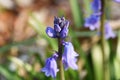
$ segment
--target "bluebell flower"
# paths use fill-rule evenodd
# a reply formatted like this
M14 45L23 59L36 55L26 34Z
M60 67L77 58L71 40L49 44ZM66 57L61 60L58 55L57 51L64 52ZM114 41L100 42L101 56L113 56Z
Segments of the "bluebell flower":
M93 0L91 3L91 8L93 11L93 12L90 16L85 19L85 21L84 26L89 28L90 30L94 30L99 28L100 24L99 23L101 14L103 13L101 11L100 13L101 7L101 1L99 0Z
M74 50L73 46L71 42L65 42L63 43L64 47L64 51L62 56L62 60L64 65L65 70L67 70L69 67L75 70L79 68L78 67L76 63L77 62L77 58L76 58L78 55Z
M41 69L43 70L40 71L45 72L45 74L47 77L52 76L54 78L56 78L57 73L59 70L57 67L56 59L58 56L59 55L55 54L54 55L46 60L45 67Z
M85 27L89 27L90 30L94 30L98 28L99 28L100 24L99 26L100 14L91 14L93 15L89 15L91 16L87 18L86 17L84 25Z
M116 36L111 27L108 23L105 23L105 38L107 39L111 38L115 38L115 36Z
M60 17L55 17L54 20L54 29L49 27L47 27L46 32L49 37L54 38L66 38L66 37L68 34L69 21L65 20L65 18L64 17L58 18Z
M113 0L116 2L120 3L120 0Z
M78 55L74 50L73 46L71 42L66 42L63 40L67 37L68 33L69 21L65 20L65 19L64 17L58 18L60 17L55 17L54 20L54 28L48 27L46 28L46 32L49 37L54 38L58 38L58 42L59 46L58 44L58 49L61 48L62 50L62 46L64 46L64 50L63 54L61 52L57 52L57 54L55 54L51 57L46 60L46 63L44 69L43 67L41 71L46 73L44 74L47 76L52 76L54 78L56 77L57 73L59 70L57 69L57 65L56 61L58 57L59 58L58 60L62 58L62 61L64 65L65 70L67 70L69 67L76 70L77 68L78 70L78 67L76 63L77 62L77 58L76 58ZM59 53L59 57L58 55ZM62 56L60 55L62 54Z
M91 8L93 11L93 13L99 13L101 8L101 1L99 0L93 0L91 3Z

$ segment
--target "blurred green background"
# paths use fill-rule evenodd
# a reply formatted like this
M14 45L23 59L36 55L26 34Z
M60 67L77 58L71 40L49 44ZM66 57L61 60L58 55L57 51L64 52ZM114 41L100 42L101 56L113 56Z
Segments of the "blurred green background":
M87 28L84 28L84 19L90 15L91 14L90 3L93 0L0 0L0 80L54 80L50 77L46 77L44 73L40 72L41 68L44 67L45 62L46 58L50 57L52 55L53 51L57 50L57 41L48 37L45 32L46 27L49 26L53 26L54 15L55 16L63 16L70 21L69 31L69 35L67 38L68 41L72 41L73 44L75 48L75 51L79 54L78 61L77 63L79 67L77 71L70 69L66 71L65 72L65 79L68 80L102 80L103 78L103 72L102 68L104 64L102 62L103 59L102 54L100 43L100 38L97 34L97 31L91 31ZM108 20L112 28L115 32L116 34L116 38L112 39L106 40L104 45L105 47L105 54L106 54L105 58L107 59L106 64L107 65L105 73L106 73L106 80L120 80L120 30L119 32L120 26L120 4L116 3L111 0L106 0L108 1L106 9L106 13L107 19L105 20ZM58 74L56 80L60 80Z

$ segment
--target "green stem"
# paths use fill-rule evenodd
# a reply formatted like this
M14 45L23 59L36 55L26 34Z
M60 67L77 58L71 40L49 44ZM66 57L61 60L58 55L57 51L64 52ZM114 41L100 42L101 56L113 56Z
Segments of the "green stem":
M105 4L105 0L101 0L101 8L102 6L101 11L102 12L101 19L101 25L100 29L101 33L101 46L103 59L103 80L106 80L106 73L107 63L106 65L107 60L105 56L105 35L104 37L105 31L104 25L105 23L105 6L106 8Z
M58 48L59 60L58 59L59 66L60 76L60 80L65 80L64 73L63 65L62 60L62 39L58 38Z

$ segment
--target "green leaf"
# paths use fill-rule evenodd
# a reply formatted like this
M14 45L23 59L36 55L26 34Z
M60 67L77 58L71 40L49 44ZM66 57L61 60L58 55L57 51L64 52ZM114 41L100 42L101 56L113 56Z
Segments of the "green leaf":
M69 0L70 2L70 4L73 16L74 22L76 27L81 27L83 24L82 12L80 8L79 9L80 5L79 7L79 1L77 0Z
M103 74L102 76L103 70L103 65L102 61L103 57L102 59L102 53L101 49L99 45L95 45L92 49L92 53L91 56L92 54L92 59L94 72L95 80L102 80L103 78Z

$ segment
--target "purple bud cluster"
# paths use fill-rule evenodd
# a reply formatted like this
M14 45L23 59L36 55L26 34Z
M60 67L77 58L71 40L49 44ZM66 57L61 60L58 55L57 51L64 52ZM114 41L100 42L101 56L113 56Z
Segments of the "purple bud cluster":
M69 21L65 20L65 18L64 17L58 18L60 17L55 17L54 20L54 28L48 27L47 26L46 32L49 37L54 38L66 38L66 37L68 33Z

